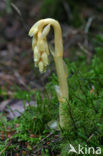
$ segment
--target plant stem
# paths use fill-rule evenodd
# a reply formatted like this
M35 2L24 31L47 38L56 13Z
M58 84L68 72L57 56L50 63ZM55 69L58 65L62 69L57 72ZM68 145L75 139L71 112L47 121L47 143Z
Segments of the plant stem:
M60 127L63 129L67 129L69 122L69 114L67 110L68 110L68 105L67 101L69 100L68 87L67 80L67 76L68 76L65 70L65 65L63 59L63 48L62 33L60 25L58 22L52 19L45 19L44 23L47 24L52 24L50 25L54 28L55 46L55 50L54 59L56 67L56 70L58 78L60 90L60 96L58 96L59 104L60 102L59 109L59 113L60 123Z
M60 104L59 105L59 113L60 123L60 127L63 129L67 129L68 126L69 128L69 120L68 103L69 98L68 89L67 79L68 75L66 70L66 66L63 60L63 46L62 35L62 31L60 25L56 20L50 18L44 19L43 19L39 21L34 25L30 31L31 36L33 34L34 28L39 27L37 28L39 33L38 32L38 37L40 33L41 34L45 26L49 25L53 27L54 31L55 45L55 53L53 54L56 67L57 76L58 76L59 85L57 95L58 95L58 99ZM59 95L58 93L59 91Z

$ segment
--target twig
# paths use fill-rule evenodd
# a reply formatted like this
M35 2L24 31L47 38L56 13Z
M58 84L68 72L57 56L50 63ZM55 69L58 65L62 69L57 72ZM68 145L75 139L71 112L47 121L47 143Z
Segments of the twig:
M82 51L90 57L92 56L92 54L79 42L78 45Z
M75 131L76 134L77 128L77 127L74 120L72 113L70 104L69 103L68 101L69 111L69 113L74 127Z
M85 34L85 37L84 44L87 48L88 46L88 33L92 23L95 17L93 16L89 18L86 25L84 30Z
M38 145L49 137L53 135L54 132L52 132L50 133L38 143L33 147L35 149Z
M89 18L85 27L84 33L85 31L86 35L89 31L89 29L92 23L95 18L94 16L93 16Z
M46 144L46 140L44 143L43 141L52 135L54 133L51 133L49 134L43 139L35 146L34 145L34 150L37 146L38 148L38 145L42 142L43 142L43 147L45 148L46 146L46 149L48 145L44 145ZM36 150L32 153L35 154L37 153L40 152L42 147L40 145L39 149ZM54 143L54 141L58 141L59 139L59 141L63 138L56 138L50 141L50 142ZM58 135L57 135L58 137L60 136ZM33 154L33 156L34 156L34 155Z
M19 8L13 3L11 3L12 8L16 11L20 18L24 27L27 32L28 32L28 25L27 24L25 25L26 22L25 22L21 12Z
M68 20L72 20L73 18L72 13L71 15L71 10L68 3L64 0L65 1L62 1L64 8L67 14Z
M18 14L18 15L22 17L21 11L19 10L17 6L13 3L11 3L11 6L15 9Z
M86 54L87 58L87 63L89 63L91 59L92 55L92 53L87 50L81 43L78 43L79 48Z
M88 143L94 135L93 133L87 140Z
M14 71L14 74L20 84L25 87L25 89L29 90L29 88L24 81L24 80L20 74L18 73L20 72Z

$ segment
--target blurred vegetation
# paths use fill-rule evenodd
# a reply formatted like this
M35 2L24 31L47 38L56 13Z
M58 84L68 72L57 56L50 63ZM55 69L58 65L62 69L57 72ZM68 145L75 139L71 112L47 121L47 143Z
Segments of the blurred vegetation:
M42 7L42 13L43 17L50 17L60 20L58 21L63 21L63 22L65 21L70 24L70 23L77 27L81 25L82 21L80 18L79 9L78 2L74 0L70 1L72 0L64 0L66 1L58 0L45 0ZM67 10L68 9L70 9L68 11L67 13ZM68 15L68 14L72 14L73 15ZM67 6L67 8L66 10L65 6L66 8Z

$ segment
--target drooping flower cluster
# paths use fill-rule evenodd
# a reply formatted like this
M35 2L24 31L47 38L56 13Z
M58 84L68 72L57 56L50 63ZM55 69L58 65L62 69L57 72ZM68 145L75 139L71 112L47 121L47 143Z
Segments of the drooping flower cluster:
M34 55L34 60L36 68L37 67L39 67L39 71L42 72L44 72L45 71L47 66L49 63L48 57L49 53L49 50L47 41L46 37L48 34L50 30L50 24L48 24L45 28L44 26L43 30L40 28L38 27L40 26L35 24L30 30L29 32L29 36L33 37L32 40L32 47Z

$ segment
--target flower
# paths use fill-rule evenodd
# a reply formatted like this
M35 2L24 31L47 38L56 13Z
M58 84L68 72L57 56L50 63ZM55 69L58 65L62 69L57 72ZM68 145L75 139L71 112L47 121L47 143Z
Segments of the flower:
M41 60L38 64L39 70L41 72L45 71L44 70L44 65L42 61Z
M45 72L46 68L49 63L48 57L49 53L49 50L47 40L46 38L50 30L50 25L49 23L46 27L45 26L43 30L39 29L38 28L38 24L34 25L33 25L29 32L29 36L33 37L32 40L32 47L34 54L34 58L35 66L38 67L40 72Z
M34 50L33 48L34 52L34 61L37 62L38 62L40 58L40 54L37 46L35 46Z
M47 53L43 53L41 57L44 64L46 67L48 64L48 58Z

